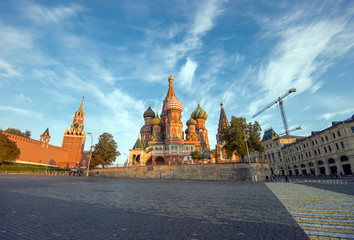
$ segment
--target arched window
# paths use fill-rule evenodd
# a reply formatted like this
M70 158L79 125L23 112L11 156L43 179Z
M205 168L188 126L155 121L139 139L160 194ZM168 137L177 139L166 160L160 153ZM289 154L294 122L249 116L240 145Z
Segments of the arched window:
M314 166L314 165L311 161L309 164L310 167Z
M297 165L294 165L295 170L297 167L298 169Z
M328 163L330 164L335 163L335 160L333 158L329 158L331 159L328 159Z
M319 160L318 163L318 165L323 165L323 161L321 160Z
M301 168L305 168L305 164L301 164Z
M349 160L347 156L344 155L340 157L340 160L343 161L348 161Z

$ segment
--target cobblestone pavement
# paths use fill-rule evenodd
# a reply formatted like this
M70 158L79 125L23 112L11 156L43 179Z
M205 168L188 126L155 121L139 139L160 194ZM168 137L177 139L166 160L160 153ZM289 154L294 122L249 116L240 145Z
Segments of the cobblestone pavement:
M309 186L301 184L291 183L267 183L267 185L284 205L308 236L311 240L319 239L323 240L328 239L354 239L354 197L350 194L353 189L345 190L344 187L349 188L353 187L353 184L343 185L344 184L337 185L330 183L326 185L325 183L314 184L314 186ZM335 188L336 185L339 191L349 192L347 194L340 193L327 190Z
M0 239L179 239L308 239L307 236L282 204L264 183L196 181L149 180L93 178L61 176L48 176L0 175Z

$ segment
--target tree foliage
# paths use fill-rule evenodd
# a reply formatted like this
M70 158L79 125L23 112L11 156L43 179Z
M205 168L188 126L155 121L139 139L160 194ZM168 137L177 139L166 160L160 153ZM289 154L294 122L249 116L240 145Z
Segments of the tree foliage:
M1 132L0 133L0 163L2 163L7 160L13 160L17 159L20 155L20 151L15 142L9 139L6 135Z
M119 151L117 151L117 144L113 138L114 137L110 134L105 132L106 133L101 134L98 140L98 142L94 147L92 154L91 163L90 165L95 166L101 165L103 168L108 165L112 164L116 159L116 157L120 155Z
M21 131L21 130L13 128L9 128L4 131L5 132L13 135L22 136L20 137L30 138L31 136L31 131L27 130L24 132Z
M200 152L198 151L194 151L190 153L190 155L192 159L197 161L197 164L200 160L204 159L204 158Z
M249 152L257 151L261 153L265 151L260 139L261 133L261 128L257 120L253 125L251 121L248 125L244 117L237 118L233 116L230 123L231 123L230 127L225 128L221 130L221 134L220 138L224 143L224 148L228 159L231 159L234 153L238 154L243 159L247 155L247 151L245 139L246 139Z

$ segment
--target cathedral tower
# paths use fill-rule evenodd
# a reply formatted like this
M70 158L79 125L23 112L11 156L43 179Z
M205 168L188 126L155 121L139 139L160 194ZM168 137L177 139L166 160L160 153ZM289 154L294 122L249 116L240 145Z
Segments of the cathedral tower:
M183 144L183 140L184 136L183 131L183 127L181 113L183 111L183 107L177 98L174 91L173 86L173 82L174 78L170 75L168 79L169 83L169 88L168 92L164 101L163 108L161 116L161 120L163 121L164 125L164 131L163 133L165 141L165 144L169 145L172 144L176 145L177 144Z
M85 114L83 108L83 102L84 98L83 98L79 108L75 113L72 124L71 125L70 130L65 130L63 139L62 148L66 149L70 152L69 157L67 161L67 166L71 167L69 168L74 168L79 163L81 159L85 141L86 139L86 134L84 130L84 120Z
M218 132L216 136L217 144L219 145L224 143L220 140L221 129L222 130L224 128L229 127L230 125L229 123L223 107L223 103L220 104L221 108L220 117L219 119Z
M145 123L142 127L140 131L141 136L141 140L143 141L145 145L148 145L148 142L151 137L152 131L152 125L151 123L152 121L155 117L155 113L151 108L150 103L149 106L147 110L145 111L143 115Z

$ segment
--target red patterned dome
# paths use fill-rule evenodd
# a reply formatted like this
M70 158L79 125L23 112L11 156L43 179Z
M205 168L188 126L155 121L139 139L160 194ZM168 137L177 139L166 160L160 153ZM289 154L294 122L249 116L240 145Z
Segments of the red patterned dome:
M183 111L183 107L181 103L179 101L175 96L172 96L165 104L165 109L164 109L165 111L172 110L176 110Z

